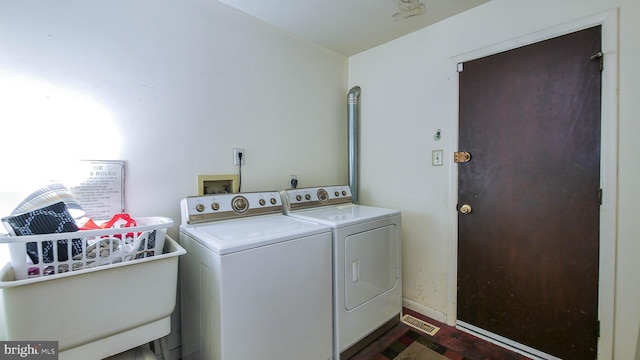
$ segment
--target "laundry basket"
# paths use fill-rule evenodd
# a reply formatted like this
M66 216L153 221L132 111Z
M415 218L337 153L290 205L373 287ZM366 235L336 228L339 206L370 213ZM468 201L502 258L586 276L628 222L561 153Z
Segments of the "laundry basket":
M154 256L46 276L17 280L10 262L0 269L0 341L57 341L60 360L76 360L99 359L114 355L168 335L171 329L171 314L175 308L178 270L178 258L187 252L174 240L167 235L163 250Z
M39 235L0 237L0 243L8 243L12 266L17 280L58 274L153 256L162 252L167 227L173 225L173 220L165 217L143 217L135 219L138 226L131 227L90 230Z

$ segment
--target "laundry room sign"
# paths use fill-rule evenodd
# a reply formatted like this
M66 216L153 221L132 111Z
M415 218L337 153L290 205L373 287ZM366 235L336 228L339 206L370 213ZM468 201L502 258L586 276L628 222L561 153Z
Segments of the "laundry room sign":
M81 176L81 181L76 185L70 187L71 192L86 212L85 216L97 220L102 220L109 219L115 214L124 212L124 161L80 161L80 165L79 173Z

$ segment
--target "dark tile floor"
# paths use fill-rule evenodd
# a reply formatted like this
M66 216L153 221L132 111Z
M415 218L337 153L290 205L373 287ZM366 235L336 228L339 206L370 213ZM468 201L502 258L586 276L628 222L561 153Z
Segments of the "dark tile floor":
M404 308L403 313L411 315L423 320L440 328L440 329L433 337L434 341L461 355L466 359L473 360L528 360L529 358L498 346L455 328L439 322L411 310ZM377 355L410 327L402 323L400 323L351 358L349 360L368 360L377 358Z

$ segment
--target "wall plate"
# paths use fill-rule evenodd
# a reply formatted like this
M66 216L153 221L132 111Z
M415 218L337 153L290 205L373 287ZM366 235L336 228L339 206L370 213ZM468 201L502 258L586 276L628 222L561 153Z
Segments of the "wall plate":
M432 153L432 166L442 166L443 164L443 150L433 150Z

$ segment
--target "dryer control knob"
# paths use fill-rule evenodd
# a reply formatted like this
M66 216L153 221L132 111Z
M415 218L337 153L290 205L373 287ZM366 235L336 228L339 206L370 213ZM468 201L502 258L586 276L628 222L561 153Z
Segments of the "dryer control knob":
M195 208L196 208L196 211L200 212L204 211L205 208L204 205L200 204L197 204Z
M213 208L211 209L215 211L219 210L220 206L218 203L212 203L211 208Z

